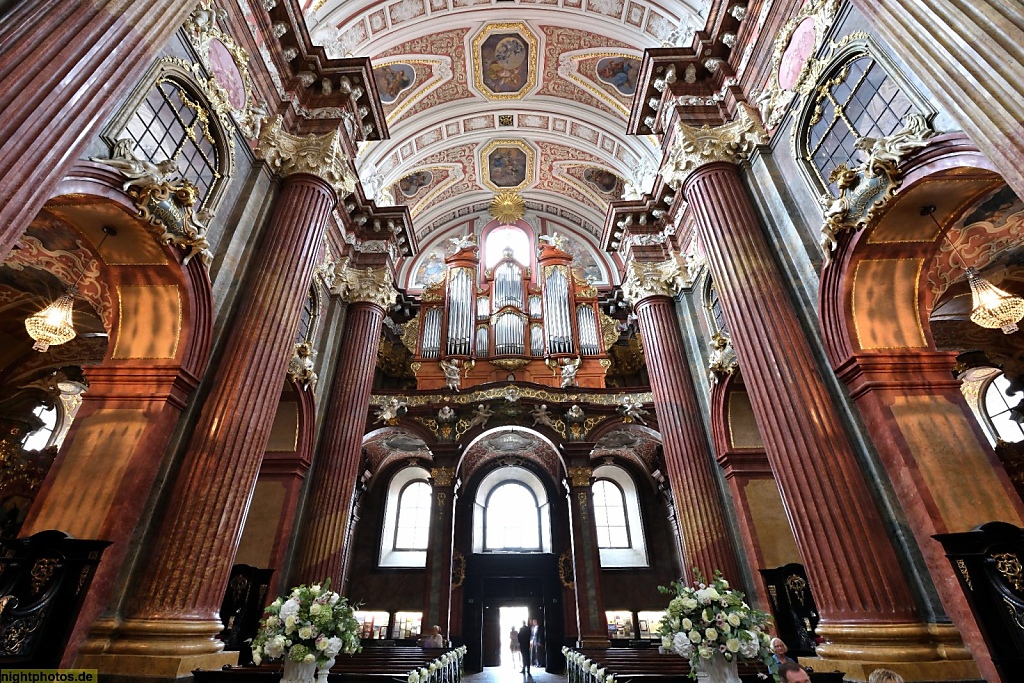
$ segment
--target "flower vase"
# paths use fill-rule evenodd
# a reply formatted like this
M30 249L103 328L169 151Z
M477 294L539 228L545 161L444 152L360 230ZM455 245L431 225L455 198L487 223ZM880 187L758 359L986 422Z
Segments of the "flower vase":
M711 659L698 659L694 667L698 681L705 681L709 683L741 683L737 670L737 662L735 656L731 662L727 661L722 653L716 651Z
M335 659L333 658L318 666L316 672L316 683L327 683L327 678L331 668L335 664Z
M295 662L286 655L284 662L283 675L280 683L314 683L317 671L316 662Z

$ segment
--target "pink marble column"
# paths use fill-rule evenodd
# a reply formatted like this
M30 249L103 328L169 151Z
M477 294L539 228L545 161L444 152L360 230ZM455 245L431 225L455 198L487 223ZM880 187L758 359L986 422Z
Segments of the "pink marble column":
M329 577L333 587L343 586L343 553L361 457L362 440L365 432L378 346L385 311L382 304L356 300L348 306L345 324L345 333L339 353L326 420L326 432L313 469L312 487L307 508L306 527L298 557L297 583L318 583Z
M633 303L642 335L668 475L681 536L684 574L691 579L694 567L707 579L720 570L726 579L738 583L740 578L714 470L714 463L701 420L702 413L697 402L673 299L666 294L650 294Z
M98 130L144 73L158 53L196 6L192 3L145 0L38 0L14 3L0 25L0 179L0 262L4 259Z
M259 267L253 275L215 375L157 533L133 589L123 623L107 651L116 654L172 655L216 653L224 647L214 636L221 628L218 611L223 598L248 506L269 436L293 346L302 306L308 292L330 213L338 200L334 188L322 179L307 172L286 176L262 244L254 260Z
M592 472L589 462L589 456L594 447L593 443L571 442L562 445L568 467L569 495L568 499L576 608L575 620L578 628L579 647L608 647L609 643L601 582L600 554L593 513Z
M915 607L915 602L871 492L824 383L735 164L717 161L700 166L689 174L683 186L729 326L754 411L822 617L818 631L830 642L819 647L819 655L830 658L912 662L939 658Z

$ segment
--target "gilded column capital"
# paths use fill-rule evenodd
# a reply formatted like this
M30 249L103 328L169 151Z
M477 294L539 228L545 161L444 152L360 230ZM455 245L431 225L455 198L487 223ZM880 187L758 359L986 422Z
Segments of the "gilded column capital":
M707 125L696 127L677 121L672 139L661 173L666 183L675 189L696 169L710 163L719 162L740 163L750 155L757 145L767 143L768 135L756 111L748 105L741 103L734 121L714 128Z
M664 296L675 297L686 284L687 280L687 272L685 264L678 255L674 255L669 260L658 262L638 262L634 260L629 261L627 265L627 272L621 287L624 299L632 305L648 297L655 296Z
M593 473L591 467L579 466L568 467L568 478L572 488L590 488L591 478Z
M341 199L354 192L357 178L349 163L349 159L340 146L340 132L336 130L323 135L309 134L305 136L296 136L283 131L283 118L279 115L264 120L259 134L258 153L274 171L283 177L302 173L317 176L333 186Z
M334 276L334 283L330 291L351 303L358 302L366 302L375 304L386 310L392 304L397 300L398 293L394 286L390 270L386 268L366 268L362 269L349 267L347 258L336 268Z

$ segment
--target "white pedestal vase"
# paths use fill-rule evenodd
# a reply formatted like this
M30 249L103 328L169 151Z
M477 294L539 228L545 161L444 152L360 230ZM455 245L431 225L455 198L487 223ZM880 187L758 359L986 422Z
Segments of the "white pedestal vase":
M335 664L335 659L332 658L323 664L317 667L316 674L316 683L327 683L327 677L331 668Z
M719 652L715 652L711 659L698 659L694 668L696 672L697 680L709 683L741 683L737 670L737 662L735 658L730 662Z
M317 672L316 662L295 662L286 656L284 662L283 675L280 683L313 683Z

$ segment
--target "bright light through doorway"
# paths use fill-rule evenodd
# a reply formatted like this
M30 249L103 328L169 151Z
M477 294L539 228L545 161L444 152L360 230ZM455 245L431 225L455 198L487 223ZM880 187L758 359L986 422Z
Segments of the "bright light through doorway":
M529 609L525 606L504 606L499 609L500 632L503 637L503 642L501 663L503 668L513 668L518 669L522 668L522 662L518 648L518 642L517 638L518 632L523 623L529 620ZM516 645L516 652L513 652L510 646L513 641ZM516 633L513 637L513 628Z

